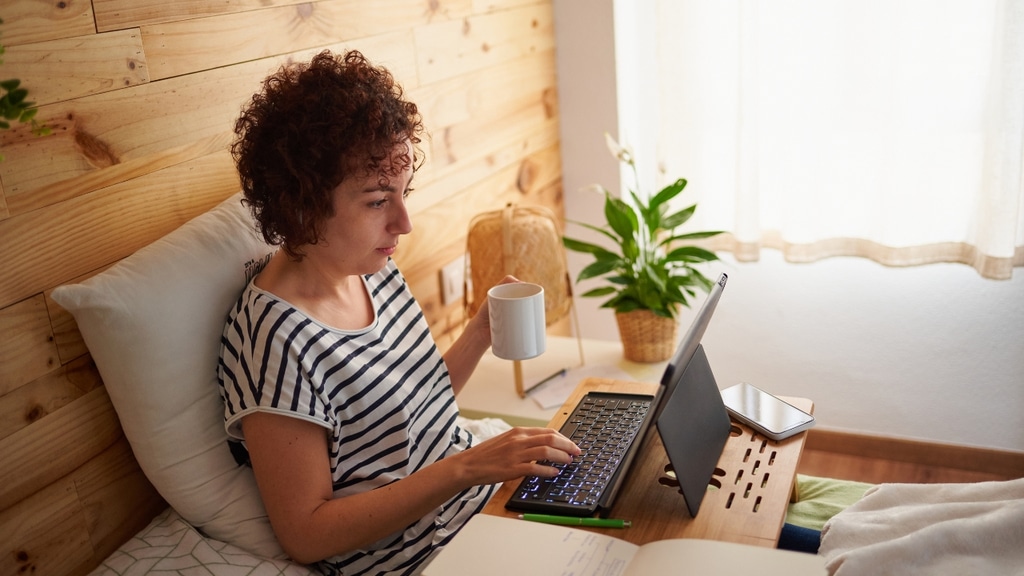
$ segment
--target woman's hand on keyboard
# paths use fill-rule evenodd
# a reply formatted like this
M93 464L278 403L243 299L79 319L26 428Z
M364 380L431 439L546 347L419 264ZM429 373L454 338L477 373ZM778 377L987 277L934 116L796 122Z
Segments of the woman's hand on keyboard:
M470 485L490 484L532 475L550 477L558 474L558 468L540 463L544 461L559 463L568 463L581 453L580 449L570 440L555 430L546 428L517 427L472 447L461 453L452 457L462 459L463 473L467 474Z

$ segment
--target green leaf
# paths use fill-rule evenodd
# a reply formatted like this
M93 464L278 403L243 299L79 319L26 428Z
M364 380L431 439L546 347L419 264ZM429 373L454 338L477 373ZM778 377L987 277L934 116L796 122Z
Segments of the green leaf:
M688 182L684 179L681 178L662 189L651 199L650 204L651 207L657 207L667 202L682 192Z
M675 242L702 239L712 237L724 233L724 231L708 231L704 232L700 232L688 233L669 237L661 242L661 245L666 245Z
M604 228L595 226L587 223L580 222L568 221L571 223L576 224L601 234L617 244L620 242L619 237L614 234L610 231Z
M7 79L9 80L0 81L0 87L7 91L11 91L17 88L20 84L20 79Z
M664 220L664 228L670 230L682 225L690 219L696 210L696 204L694 204L668 216Z
M636 233L639 228L637 216L633 208L620 199L607 195L605 205L605 216L609 225L615 233L619 235L620 239L624 242L631 241L635 238Z
M583 268L577 276L577 282L606 274L617 269L617 261L599 260Z
M706 262L718 260L718 256L714 252L694 246L684 246L673 250L666 255L666 260L670 262Z
M624 313L645 308L640 303L634 300L624 300L614 301L614 299L605 303L600 307L609 308L614 308L618 312Z
M595 244L565 237L563 237L562 240L565 247L570 250L577 252L589 253L596 255L602 254L615 256L617 256L605 248Z
M653 241L657 232L661 227L661 212L659 208L645 205L642 199L636 193L631 191L632 198L640 214L641 219L645 225L644 229L640 234L649 242Z
M9 98L11 103L16 105L22 103L28 95L28 91L23 88L19 88L9 92Z
M598 297L603 296L614 293L615 289L609 286L598 288L586 292L580 295L582 297Z

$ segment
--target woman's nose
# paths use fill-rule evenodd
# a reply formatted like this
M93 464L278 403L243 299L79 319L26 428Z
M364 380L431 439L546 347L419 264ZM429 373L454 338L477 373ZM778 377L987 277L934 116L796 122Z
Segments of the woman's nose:
M399 234L409 234L413 228L412 222L406 205L404 199L400 202L395 203L396 209L390 224L391 232Z

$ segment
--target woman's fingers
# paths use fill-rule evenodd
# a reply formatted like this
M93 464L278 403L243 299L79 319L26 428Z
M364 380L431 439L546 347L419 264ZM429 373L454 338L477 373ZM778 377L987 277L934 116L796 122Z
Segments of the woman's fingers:
M518 447L513 449L513 454L518 454L518 460L522 463L531 463L545 460L558 463L569 463L581 453L580 449L570 440L555 430L540 428L520 428L511 430L507 433L516 437L513 441ZM557 473L557 469L545 466L539 466L550 472Z
M490 483L508 480L526 475L555 476L558 472L557 468L536 463L540 461L548 461L558 463L568 463L580 454L580 449L567 438L554 430L542 428L517 427L475 446L464 454L473 461L471 467L481 479L481 483Z

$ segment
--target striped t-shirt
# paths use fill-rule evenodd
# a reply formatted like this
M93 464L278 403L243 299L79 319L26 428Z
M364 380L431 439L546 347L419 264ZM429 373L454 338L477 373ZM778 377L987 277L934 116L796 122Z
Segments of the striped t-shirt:
M335 329L317 322L286 302L250 284L231 313L223 336L219 378L225 402L226 427L229 435L242 440L241 418L255 411L275 412L315 423L329 430L329 457L335 497L369 491L408 476L423 467L471 446L473 437L456 425L457 409L446 365L435 345L423 314L392 260L387 266L376 274L363 277L376 314L369 328L352 331ZM416 574L474 513L480 511L495 488L481 485L459 493L433 513L364 549L322 561L319 567L329 574Z

